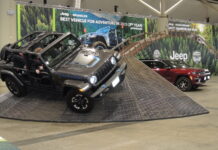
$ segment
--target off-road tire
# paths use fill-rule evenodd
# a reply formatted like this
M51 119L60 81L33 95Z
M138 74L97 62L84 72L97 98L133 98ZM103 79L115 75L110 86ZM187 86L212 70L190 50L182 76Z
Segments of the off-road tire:
M12 77L6 77L5 82L7 87L12 94L18 97L22 97L26 95L27 93L26 87L21 85Z
M190 91L192 89L192 85L191 80L187 77L182 77L178 78L176 82L176 86L182 91Z
M92 46L94 48L100 50L106 49L108 47L105 45L106 44L100 41L97 41L93 43Z
M75 90L71 90L67 93L66 98L67 106L73 111L79 113L87 113L91 111L94 105L94 103L93 99L85 94Z

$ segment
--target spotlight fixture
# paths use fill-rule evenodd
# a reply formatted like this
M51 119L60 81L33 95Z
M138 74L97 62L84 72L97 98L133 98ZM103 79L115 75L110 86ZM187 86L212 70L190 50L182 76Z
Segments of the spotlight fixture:
M34 2L30 1L29 1L30 4Z
M99 9L99 11L102 11L102 9Z
M47 4L47 0L43 0L43 3L46 4Z

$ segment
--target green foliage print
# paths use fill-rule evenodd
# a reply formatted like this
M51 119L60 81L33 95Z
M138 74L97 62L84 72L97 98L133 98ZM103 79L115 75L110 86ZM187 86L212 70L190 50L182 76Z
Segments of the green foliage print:
M117 30L121 33L123 38L125 38L125 39L134 35L139 34L144 32L144 18L138 18L126 16L124 16L118 21L122 24L123 23L126 25L122 27L122 25L118 25L117 28ZM139 30L132 29L133 26L134 28L134 25L132 23L139 25L140 25ZM133 25L130 25L131 24Z
M161 59L171 59L171 57L169 57L173 55L173 53L182 54L187 54L188 58L187 57L186 63L193 67L202 68L208 68L212 73L217 74L218 74L218 64L216 59L214 55L209 52L207 47L206 47L202 44L200 44L197 42L189 38L179 37L169 37L157 41L153 43L147 47L142 51L137 54L137 58L144 59L153 59L153 55L155 50L159 50ZM193 54L196 52L200 52L201 61L200 62L196 62L195 63Z
M70 32L76 35L77 36L79 36L85 33L84 28L85 28L83 24L84 23L76 22L71 22L71 19L75 18L71 15L68 19L70 20L68 21L60 21L61 15L62 13L73 14L73 12L74 11L70 10L57 9L56 12L56 28L57 32L61 32L63 33Z
M52 31L52 8L47 8L37 7L31 6L21 5L20 14L21 12L21 36L25 36L25 35L30 33L34 31Z

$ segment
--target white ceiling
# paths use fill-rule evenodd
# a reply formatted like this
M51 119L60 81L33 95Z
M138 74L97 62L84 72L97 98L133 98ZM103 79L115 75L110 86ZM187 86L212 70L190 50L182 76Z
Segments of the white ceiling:
M168 15L169 17L170 18L186 20L204 22L206 22L206 18L209 17L210 19L210 23L218 23L218 4L214 4L210 3L207 5L200 1L207 1L205 0L184 0L179 6ZM102 11L109 12L113 12L114 10L114 5L118 5L119 6L118 11L125 14L125 13L141 15L148 16L159 16L136 0L81 0L82 4L82 8L86 9L97 10L97 12L100 8ZM69 5L73 7L75 2L75 0L47 0L48 4L51 5ZM154 7L159 10L160 4L160 0L143 0L145 1ZM166 8L167 7L168 8L180 0L166 0L167 2ZM43 4L43 0L32 0L34 4L35 3L38 3ZM17 0L19 1L23 1L27 2L30 0Z

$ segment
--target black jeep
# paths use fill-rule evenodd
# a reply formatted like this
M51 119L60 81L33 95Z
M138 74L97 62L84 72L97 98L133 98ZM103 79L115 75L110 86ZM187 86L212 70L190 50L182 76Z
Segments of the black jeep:
M109 26L106 27L98 29L96 32L87 33L79 37L80 41L85 45L87 45L89 47L93 47L93 48L101 50L102 49L111 48L115 46L123 41L122 37L121 32L117 31L117 29L113 28L112 28Z
M4 47L1 52L0 70L0 74L2 81L5 81L8 88L14 95L20 97L25 95L29 89L42 89L62 92L66 98L68 106L73 110L77 112L87 112L91 110L93 106L93 98L101 96L111 88L115 87L125 79L125 72L127 67L126 63L120 63L120 53L116 51L106 50L100 51L93 49L84 48L78 39L70 33L38 32L34 32L13 44L9 44Z

